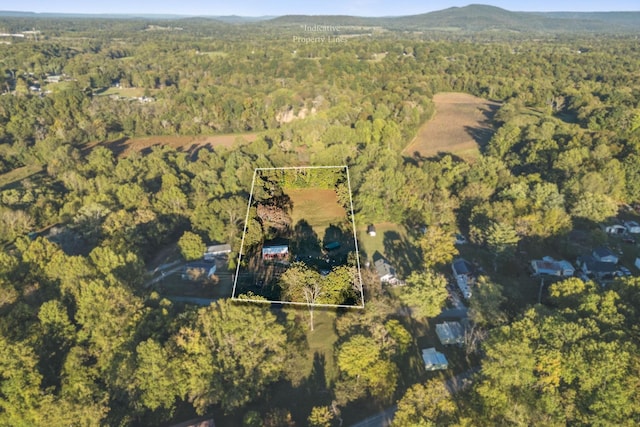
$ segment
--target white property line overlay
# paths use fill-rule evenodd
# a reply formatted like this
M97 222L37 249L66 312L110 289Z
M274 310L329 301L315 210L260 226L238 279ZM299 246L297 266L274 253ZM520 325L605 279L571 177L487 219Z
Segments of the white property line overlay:
M359 253L356 230L349 170L348 166L311 166L289 167L255 168L251 186L250 196L248 204L240 250L238 256L235 278L232 293L231 300L268 304L284 304L302 306L321 307L344 308L365 308L364 299L363 284L359 259ZM348 188L351 212L351 218L356 256L357 270L357 278L359 281L359 287L361 298L361 305L327 304L312 304L300 302L280 301L261 299L237 298L236 291L245 239L256 178L258 171L279 170L323 169L329 169L331 168L342 169L346 170Z

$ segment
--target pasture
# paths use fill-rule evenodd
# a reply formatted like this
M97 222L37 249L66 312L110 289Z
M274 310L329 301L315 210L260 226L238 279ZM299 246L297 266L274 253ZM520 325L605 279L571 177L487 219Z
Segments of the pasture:
M301 221L306 221L317 235L322 238L326 230L331 225L336 225L344 223L347 218L347 214L344 208L339 204L336 192L332 189L320 189L311 188L307 189L290 189L286 190L286 194L290 197L293 207L291 212L292 224L297 224Z
M470 161L478 157L481 147L487 144L493 134L491 121L500 104L467 94L449 92L436 94L433 99L435 104L436 112L433 118L422 125L418 131L416 136L402 153L411 156L418 155L422 157L430 157L442 152L448 152Z

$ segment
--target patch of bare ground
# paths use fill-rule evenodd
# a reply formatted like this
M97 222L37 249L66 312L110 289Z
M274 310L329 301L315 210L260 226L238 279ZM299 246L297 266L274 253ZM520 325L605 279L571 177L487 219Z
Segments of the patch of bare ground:
M487 100L463 93L447 92L436 94L433 99L436 112L433 118L421 126L416 136L402 153L407 155L421 157L431 157L443 152L449 152L467 160L472 161L478 157L481 147L487 144L493 134L494 130L490 121L500 105L499 103Z

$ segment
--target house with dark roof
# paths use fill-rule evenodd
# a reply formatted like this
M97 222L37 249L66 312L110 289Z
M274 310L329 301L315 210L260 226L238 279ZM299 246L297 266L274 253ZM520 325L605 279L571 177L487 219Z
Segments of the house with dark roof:
M382 283L387 283L394 284L398 282L395 269L391 265L387 260L383 258L379 258L374 262L374 266L379 277Z
M466 299L470 298L472 294L470 286L475 282L475 269L471 263L462 258L455 258L452 263L452 271L458 287Z
M577 264L584 273L600 280L614 278L617 270L616 263L600 261L591 255L584 255L577 258Z
M600 246L592 251L592 256L598 261L609 263L617 264L619 259L609 248Z

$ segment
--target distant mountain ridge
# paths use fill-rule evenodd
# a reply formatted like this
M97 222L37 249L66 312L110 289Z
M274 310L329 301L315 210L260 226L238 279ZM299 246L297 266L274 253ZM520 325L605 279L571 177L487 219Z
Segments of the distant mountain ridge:
M185 15L139 14L68 14L42 13L11 11L0 11L0 17L47 18L84 18L175 20L195 18L211 19L232 24L247 24L258 23L278 26L313 25L371 27L380 27L393 30L432 31L453 31L476 32L484 31L547 32L561 33L578 32L606 33L619 32L640 32L640 11L618 12L513 12L498 7L478 4L472 4L464 7L453 7L423 14L392 17L368 17L341 15L287 15L275 17L265 16L257 17Z
M474 4L463 7L457 7L416 15L372 18L362 17L325 15L321 16L299 15L286 15L267 21L279 25L309 24L382 27L395 30L434 30L451 31L456 30L472 32L498 30L506 30L520 32L640 32L640 12L514 12L493 6Z

